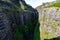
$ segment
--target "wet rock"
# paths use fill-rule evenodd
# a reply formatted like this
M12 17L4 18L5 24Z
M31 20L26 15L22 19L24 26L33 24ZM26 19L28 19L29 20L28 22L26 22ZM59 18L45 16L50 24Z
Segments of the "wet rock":
M38 27L37 23L38 25L38 13L36 9L34 9L30 6L26 4L24 0L10 0L12 1L8 0L10 1L5 0L1 0L3 1L0 1L0 16L1 14L0 19L0 40L33 40L35 27ZM24 7L22 9L22 4ZM20 2L22 3L19 3Z

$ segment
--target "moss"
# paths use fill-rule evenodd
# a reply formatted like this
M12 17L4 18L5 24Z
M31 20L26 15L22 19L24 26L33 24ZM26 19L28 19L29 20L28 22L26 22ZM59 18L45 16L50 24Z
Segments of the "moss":
M34 32L34 40L40 40L40 34L39 27L37 25Z
M17 25L16 28L16 33L15 33L18 39L18 40L22 40L23 38L23 32L22 27L21 29L19 25Z
M34 24L29 24L24 27L19 25L16 26L16 34L18 38L18 40L22 40L23 39L23 35L25 31L26 32L30 30L34 30L32 29L33 25Z

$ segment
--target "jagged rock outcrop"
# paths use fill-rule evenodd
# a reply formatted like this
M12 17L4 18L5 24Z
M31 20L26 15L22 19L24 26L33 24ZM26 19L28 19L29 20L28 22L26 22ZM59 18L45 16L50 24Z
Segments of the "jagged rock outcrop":
M34 33L35 27L38 27L38 13L36 9L34 9L30 6L26 4L24 0L0 0L0 40L33 40Z

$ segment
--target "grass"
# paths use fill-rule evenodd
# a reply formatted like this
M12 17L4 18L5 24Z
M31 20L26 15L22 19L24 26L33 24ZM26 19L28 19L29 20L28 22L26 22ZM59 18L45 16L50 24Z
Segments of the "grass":
M44 8L51 7L60 7L60 2L59 2L49 5L46 7Z

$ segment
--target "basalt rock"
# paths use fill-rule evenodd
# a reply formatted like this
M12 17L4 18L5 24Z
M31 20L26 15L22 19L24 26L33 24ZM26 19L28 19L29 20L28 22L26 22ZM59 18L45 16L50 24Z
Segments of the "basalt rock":
M38 27L38 13L36 9L34 9L30 6L26 4L24 0L1 0L0 3L0 40L33 40L35 27Z

